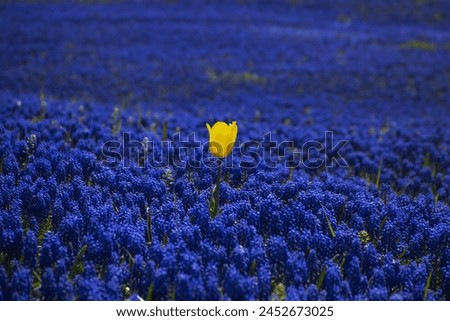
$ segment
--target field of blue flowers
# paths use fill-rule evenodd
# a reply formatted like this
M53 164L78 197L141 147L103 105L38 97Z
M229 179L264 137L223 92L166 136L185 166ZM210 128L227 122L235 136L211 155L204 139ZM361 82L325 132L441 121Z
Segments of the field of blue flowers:
M0 300L450 300L450 2L442 0L358 1L354 0L206 1L1 1L0 14ZM214 157L208 157L208 133L205 123L237 121L239 131L234 152L224 163L218 215L211 218L208 205L215 182ZM346 163L316 166L294 159L306 142L327 143L326 132L333 132L334 143L348 141L339 152ZM116 141L123 148L125 133L130 136L136 148L114 165L105 153L104 144ZM259 144L269 132L273 141L293 143L267 160L269 145ZM180 139L188 148L193 136L202 147L175 155ZM252 158L237 151L247 141L252 141ZM316 149L315 159L336 157Z

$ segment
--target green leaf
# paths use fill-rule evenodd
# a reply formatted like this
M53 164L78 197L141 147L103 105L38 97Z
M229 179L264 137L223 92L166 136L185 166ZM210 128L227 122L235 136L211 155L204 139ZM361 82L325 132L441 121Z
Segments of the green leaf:
M324 205L322 203L321 205L322 209L327 222L328 227L330 231L330 233L333 239L335 236L335 232L329 219L327 213L327 211Z
M381 173L383 161L383 159L380 159L377 175L376 182L376 186L377 190L379 188L380 180Z
M76 276L75 275L82 273L84 269L82 261L82 259L88 247L87 245L84 245L80 250L76 257L74 261L74 263L68 277L70 278L68 279L72 279Z
M431 283L432 275L432 269L429 273L426 284L423 295L423 300L425 301L427 298L429 288Z
M147 221L146 219L147 227L147 240L148 244L151 244L152 242L152 228L151 213L149 208L147 208Z
M167 121L165 121L163 122L162 131L162 141L166 141L168 137L168 134Z
M324 265L323 267L320 274L316 285L319 290L322 288L323 282L324 281L327 269L326 265L325 267Z
M254 259L253 260L250 267L249 272L249 274L253 276L254 275L255 275L257 265L257 261L258 260Z
M154 285L152 282L147 292L147 294L145 298L145 301L151 301L152 299L154 289Z

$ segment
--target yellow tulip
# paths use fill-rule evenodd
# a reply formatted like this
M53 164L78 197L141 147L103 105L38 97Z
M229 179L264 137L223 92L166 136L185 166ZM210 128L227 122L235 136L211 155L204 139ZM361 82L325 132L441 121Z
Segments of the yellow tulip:
M210 139L209 140L210 145L209 150L212 155L220 158L224 158L228 156L232 151L237 136L238 128L235 120L230 124L223 122L217 122L211 127L208 123L206 126L209 132Z

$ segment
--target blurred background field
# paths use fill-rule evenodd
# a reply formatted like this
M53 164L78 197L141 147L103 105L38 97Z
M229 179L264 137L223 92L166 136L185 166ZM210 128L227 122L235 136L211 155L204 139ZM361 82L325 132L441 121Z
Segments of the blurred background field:
M446 1L429 0L373 1L285 1L7 1L2 3L1 36L1 88L16 93L38 93L42 88L48 96L70 100L91 100L126 105L187 103L193 107L222 100L252 107L257 104L254 100L273 97L294 98L303 103L316 99L327 99L329 105L354 103L360 108L377 109L373 105L387 101L412 107L437 106L446 111L450 46L449 21L450 4Z

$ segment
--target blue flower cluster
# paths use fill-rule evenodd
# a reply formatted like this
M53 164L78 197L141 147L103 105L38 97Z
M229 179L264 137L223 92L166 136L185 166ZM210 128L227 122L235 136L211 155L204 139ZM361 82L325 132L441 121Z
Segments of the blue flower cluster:
M185 4L168 1L133 1L127 3L19 2L2 5L0 44L0 295L2 300L450 300L450 116L449 3L442 1L374 1L364 5L357 1L258 1L192 2ZM214 219L209 216L209 201L215 182L214 159L207 157L208 132L204 123L237 120L239 131L235 151L225 162L220 193L220 212ZM309 142L334 145L340 140L347 141L338 154L317 148L314 157L332 159L340 155L344 163L311 167L308 160L292 167L292 157ZM289 147L267 157L270 147L260 143L268 132L275 143L289 142ZM123 157L112 167L104 146L115 141ZM123 147L126 132L135 143L128 154ZM246 142L251 142L253 158L238 151ZM177 154L175 137L181 138L188 152ZM191 132L202 145L194 150ZM333 143L325 133L333 131Z

